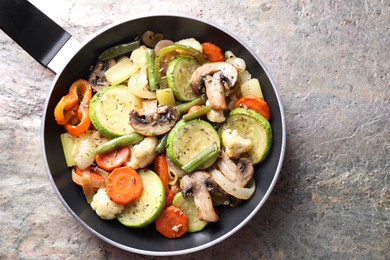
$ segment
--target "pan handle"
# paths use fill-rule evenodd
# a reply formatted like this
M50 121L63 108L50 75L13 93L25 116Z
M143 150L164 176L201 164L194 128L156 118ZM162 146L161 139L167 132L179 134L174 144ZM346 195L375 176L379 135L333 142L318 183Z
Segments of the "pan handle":
M75 52L74 49L80 45L71 35L42 12L27 0L0 0L0 28L30 55L42 65L50 69L55 73L59 73L66 63Z

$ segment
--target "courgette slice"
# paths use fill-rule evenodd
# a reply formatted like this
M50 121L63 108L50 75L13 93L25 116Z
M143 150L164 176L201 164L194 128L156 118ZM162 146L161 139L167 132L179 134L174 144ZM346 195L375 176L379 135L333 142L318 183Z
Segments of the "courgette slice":
M203 120L194 119L190 121L179 121L168 134L167 145L167 155L171 161L180 167L186 164L203 151L212 146L216 146L217 151L214 156L198 167L196 170L206 169L214 163L220 152L220 139L218 134L211 124Z
M192 47L178 44L174 44L165 47L160 50L157 54L155 58L155 71L158 82L161 89L166 88L168 85L165 75L167 74L163 68L164 64L168 64L168 62L172 60L175 56L180 55L192 56L196 58L201 64L206 63L206 60L202 52L193 48Z
M241 108L236 108L230 112L228 117L222 126L218 130L220 136L224 130L237 130L238 134L243 137L251 140L253 145L249 152L243 155L248 157L252 162L253 164L257 164L265 160L271 148L272 144L272 129L270 123L262 116L258 113L252 110Z
M168 86L171 88L176 98L181 101L189 101L194 100L197 96L190 85L190 80L191 76L196 69L200 66L199 62L192 56L177 56L171 61L169 63L166 74Z
M130 126L129 119L129 114L130 110L142 107L142 100L134 95L128 87L123 85L116 86L108 87L101 90L96 94L95 94L90 103L90 118L92 123L99 132L103 135L112 138L135 132L133 128Z
M136 200L126 205L124 210L117 218L119 222L126 226L135 228L139 228L144 227L148 225L154 221L159 215L165 206L165 198L166 196L164 186L157 174L150 170L144 169L138 171L142 181L144 189L140 197Z
M177 207L184 211L188 218L188 232L195 232L200 231L210 222L204 221L199 219L198 214L198 210L195 204L193 196L189 196L186 198L183 197L182 192L178 192L174 197L172 204Z

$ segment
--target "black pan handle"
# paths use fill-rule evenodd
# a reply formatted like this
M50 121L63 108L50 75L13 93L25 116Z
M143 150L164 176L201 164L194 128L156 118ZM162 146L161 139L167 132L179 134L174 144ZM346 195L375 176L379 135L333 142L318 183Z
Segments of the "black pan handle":
M65 45L72 36L32 4L26 0L0 0L0 29L4 31L9 36L30 55L42 65L50 68L49 64L64 45Z

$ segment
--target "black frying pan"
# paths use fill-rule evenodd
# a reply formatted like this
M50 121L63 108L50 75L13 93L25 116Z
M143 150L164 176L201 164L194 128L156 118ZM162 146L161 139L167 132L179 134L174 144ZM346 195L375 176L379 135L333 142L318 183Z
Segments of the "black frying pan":
M80 45L66 32L37 9L26 0L2 1L0 3L0 28L10 36L44 66L51 68L57 74L47 99L43 113L41 134L43 154L50 181L58 197L70 213L76 218L78 222L98 237L111 244L128 251L149 255L176 255L189 253L204 249L224 240L236 232L250 220L259 210L265 202L274 186L282 166L285 149L285 126L283 110L279 95L275 86L260 60L234 35L219 27L210 23L186 16L168 15L163 15L133 18L117 24L112 25L100 31L87 41ZM220 222L209 224L203 231L186 235L179 239L167 239L158 234L153 225L140 229L131 229L121 225L117 220L105 221L97 216L87 203L80 187L72 182L69 169L66 165L59 137L65 130L56 124L53 114L55 106L62 96L66 95L72 82L80 78L87 78L90 67L96 63L98 55L108 47L131 40L140 35L147 30L164 33L167 39L177 40L193 37L201 42L210 41L218 45L224 50L231 50L235 55L244 59L251 74L260 80L264 96L271 109L272 117L270 121L273 131L273 141L272 148L267 159L255 169L255 179L257 187L253 197L236 208L221 208L220 213ZM71 58L62 65L59 56Z

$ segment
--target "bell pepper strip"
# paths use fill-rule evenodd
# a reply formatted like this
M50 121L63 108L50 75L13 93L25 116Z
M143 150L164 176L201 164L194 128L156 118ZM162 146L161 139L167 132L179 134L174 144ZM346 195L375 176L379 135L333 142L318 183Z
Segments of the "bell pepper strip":
M54 112L55 119L58 125L65 125L70 119L74 114L75 113L71 114L70 112L74 112L74 107L77 107L78 103L78 99L77 95L73 95L73 93L69 93L68 95L62 97L61 99L56 106Z
M164 63L167 68L167 65L171 59L178 55L186 55L195 57L201 65L206 62L206 60L202 52L193 48L192 47L178 44L174 44L165 47L160 50L157 54L155 58L155 71L160 90L168 87L167 81L165 76L165 72Z
M203 53L208 61L213 62L222 62L226 59L224 59L224 55L221 49L216 45L210 42L206 42L201 44L203 49Z
M89 84L86 80L81 79L74 82L71 86L67 95L62 97L55 109L54 114L56 120L59 125L63 125L67 131L69 133L74 136L78 136L82 134L89 129L91 123L89 116L89 104L91 100L92 96L92 89Z

